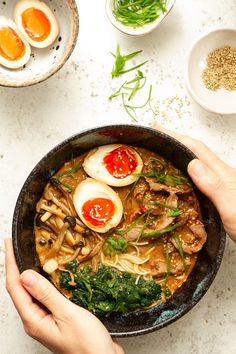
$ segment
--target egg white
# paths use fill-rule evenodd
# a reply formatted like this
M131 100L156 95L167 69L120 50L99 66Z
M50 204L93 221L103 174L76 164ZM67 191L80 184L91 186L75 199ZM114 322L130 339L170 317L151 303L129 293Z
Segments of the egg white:
M121 201L117 193L111 188L105 184L91 178L87 178L87 179L81 182L76 188L73 195L73 200L76 211L83 222L86 226L95 231L99 233L105 233L119 224L122 218L123 214L123 206ZM89 223L84 217L82 211L82 207L88 200L92 200L96 198L103 198L111 200L115 206L115 210L114 214L111 219L107 222L105 226L95 226Z
M57 37L59 33L59 26L57 21L52 11L51 10L45 3L38 0L22 0L17 3L17 4L14 11L14 16L16 24L22 34L28 42L30 44L34 47L39 48L45 48L49 46L54 42ZM51 30L48 37L44 40L39 42L38 41L34 41L31 37L29 37L23 26L22 21L22 15L25 10L29 9L30 8L34 8L42 11L47 17L50 22L51 26Z
M0 56L0 64L5 67L12 69L17 69L23 66L29 61L31 53L31 49L30 46L24 38L18 29L16 25L12 20L7 18L3 16L0 16L0 28L7 27L8 27L15 31L24 44L25 48L25 54L19 59L12 61L5 58L1 55Z
M118 144L111 144L107 145L101 146L92 150L86 157L83 164L84 169L89 176L107 184L111 186L121 187L129 185L135 182L139 178L132 174L127 176L123 178L116 178L111 175L107 169L103 161L104 157L113 150L126 145ZM143 162L139 154L132 148L128 146L134 153L136 157L137 163L137 167L133 173L141 173L143 166Z

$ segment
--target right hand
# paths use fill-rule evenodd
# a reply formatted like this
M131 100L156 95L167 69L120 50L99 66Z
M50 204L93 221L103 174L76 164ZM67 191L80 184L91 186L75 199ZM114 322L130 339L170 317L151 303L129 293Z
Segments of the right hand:
M222 220L225 230L234 242L236 242L236 170L226 164L215 155L205 144L200 141L169 131L158 125L154 128L172 136L186 145L198 158L191 161L188 166L188 172L193 181L202 193L209 197L217 209Z

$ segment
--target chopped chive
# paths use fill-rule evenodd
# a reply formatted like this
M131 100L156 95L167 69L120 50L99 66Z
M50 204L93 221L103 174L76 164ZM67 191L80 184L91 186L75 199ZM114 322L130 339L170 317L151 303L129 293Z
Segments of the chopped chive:
M167 208L172 210L168 215L168 217L176 217L182 214L182 212L179 208L172 206L171 206L167 204L161 203L157 201L155 201L148 203L151 205L156 205L160 206L164 208Z
M148 209L148 211L140 216L129 225L125 230L120 230L116 229L115 228L114 233L120 235L124 235L126 234L138 224L145 218L149 211Z
M137 69L144 65L147 61L144 62L132 67L128 69L124 69L125 67L126 62L132 59L136 56L142 52L142 50L137 51L126 55L121 55L120 51L120 47L118 43L117 45L116 54L111 53L115 59L115 61L112 70L112 78L116 77L129 72Z
M148 238L157 237L170 232L181 226L181 223L179 222L173 225L160 230L155 230L147 233L143 233L141 237L142 238Z
M169 218L174 217L180 216L182 213L182 211L180 209L176 208L176 210L172 210L169 214L168 212L168 216Z
M115 76L117 76L133 71L139 68L144 65L149 61L147 60L135 66L125 70L121 70L118 75Z
M113 0L113 14L117 21L118 21L124 25L135 28L143 26L151 23L155 21L159 16L167 11L166 4L166 0Z
M136 122L138 122L136 113L134 109L130 107L129 107L126 105L124 97L125 97L125 94L122 93L122 102L123 106L125 109L125 110L127 113L132 119L133 120Z
M124 198L124 200L127 200L131 194L132 194L140 179L138 176L138 179L132 184Z
M140 231L139 235L136 240L135 242L138 243L142 235L142 234L146 228L147 226L151 224L153 220L150 220L150 209L147 213L147 218L143 226Z
M155 178L157 182L166 184L167 186L176 187L174 186L185 185L185 184L188 185L190 187L192 187L190 182L189 182L187 178L180 176L175 176L167 174L163 174L158 171L154 170L150 171L152 172L142 173L134 173L133 175L137 176L138 177L146 177ZM131 106L127 106L130 108L131 108Z
M60 183L63 187L67 188L70 192L73 192L75 188L75 187L72 186L68 184L64 183L57 178L56 178Z
M67 171L66 171L57 177L60 181L61 178L69 177L73 177L74 173L76 173L81 167L81 163L76 163L78 164L75 164L72 168Z
M179 238L176 234L173 234L172 237L174 240L178 249L184 268L185 273L187 274L188 268L186 264L186 261L185 261L183 248Z
M140 109L145 107L149 102L151 98L152 90L152 85L150 85L148 97L146 101L143 105L139 106L133 106L127 105L128 108L136 109Z

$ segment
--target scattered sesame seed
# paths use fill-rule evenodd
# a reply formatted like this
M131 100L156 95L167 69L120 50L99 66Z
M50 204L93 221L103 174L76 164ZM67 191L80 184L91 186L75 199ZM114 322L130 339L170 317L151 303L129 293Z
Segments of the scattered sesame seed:
M223 88L227 90L236 90L236 49L229 46L224 46L226 47L218 48L209 53L207 60L207 65L206 69L202 72L202 77L204 85L210 90L216 91L218 89Z

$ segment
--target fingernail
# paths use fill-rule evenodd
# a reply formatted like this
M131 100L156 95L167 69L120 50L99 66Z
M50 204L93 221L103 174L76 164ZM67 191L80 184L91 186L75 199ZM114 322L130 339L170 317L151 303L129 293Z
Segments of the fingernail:
M205 166L204 165L200 160L196 159L195 159L190 162L191 166L191 170L192 174L193 174L197 177L202 177L206 172Z
M33 272L29 271L26 271L21 274L21 280L24 285L28 287L32 287L37 281L37 277L36 276Z

